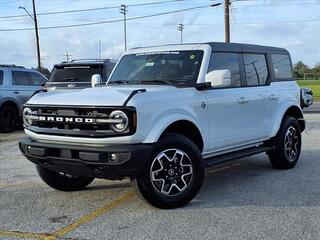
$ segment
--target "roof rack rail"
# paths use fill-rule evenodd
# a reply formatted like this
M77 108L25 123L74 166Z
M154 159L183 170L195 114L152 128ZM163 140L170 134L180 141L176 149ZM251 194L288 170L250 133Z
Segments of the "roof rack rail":
M0 64L0 67L9 67L22 68L26 68L24 66L20 66L13 64Z
M69 62L85 61L107 61L112 59L93 59L87 58L89 59L73 59Z

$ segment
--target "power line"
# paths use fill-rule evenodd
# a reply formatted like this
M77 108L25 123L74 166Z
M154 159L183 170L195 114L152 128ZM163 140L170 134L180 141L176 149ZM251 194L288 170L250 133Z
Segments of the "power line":
M307 0L294 2L292 1L289 3L281 3L281 0L278 0L279 1L277 3L273 2L274 3L269 3L261 4L261 3L253 5L237 6L238 7L270 7L285 6L305 5L313 5L315 4L315 0L311 0L309 1ZM250 2L250 3L255 2L259 2L257 1L264 2L266 1L264 0L232 0L229 2L233 3ZM320 2L316 2L316 4L319 4ZM283 0L285 1L287 0ZM280 4L279 2L280 1Z
M19 0L16 0L12 1L1 1L0 3L3 4L9 4L17 2L19 2Z
M78 12L95 11L100 10L111 9L118 8L118 7L115 6L111 7L104 7L96 8L80 9L74 10L62 11L50 12L38 13L37 15L41 16L42 15L50 15L59 14L74 13ZM12 18L16 18L25 17L28 15L13 15L9 16L1 16L0 18L5 19Z
M94 11L110 9L117 9L120 7L118 6L111 6L109 7L90 8L84 9L69 10L63 11L45 12L36 14L39 16L46 15L64 14L71 13L83 12ZM170 0L166 1L162 1L146 3L138 4L126 5L129 7L135 7L142 6L159 4L175 2L188 1L186 0ZM16 18L25 17L29 15L12 15L10 16L0 16L0 18Z
M271 24L280 24L293 23L297 23L302 22L300 23L307 22L320 22L320 19L304 19L300 20L287 20L283 21L265 22L238 22L233 25L252 25ZM144 25L152 25L171 26L176 26L176 24L172 23L159 23L151 22L147 23L139 22L132 22L129 24ZM196 24L191 23L189 24L185 24L183 25L192 26L221 26L225 24L223 23L194 23Z
M233 25L263 25L282 24L300 23L315 22L320 22L320 19L306 19L304 20L288 20L284 21L264 22L238 22ZM134 25L151 25L170 26L176 26L176 24L166 23L150 23L134 22L128 23ZM186 26L192 26L196 27L203 26L221 26L225 24L223 23L217 23L209 24L203 23L200 23L196 24L183 24ZM31 28L26 28L24 29L0 29L0 32L21 31L25 31L34 30ZM100 24L104 24L116 22L122 22L123 20L124 19L121 19L102 23ZM135 20L130 18L126 20ZM60 28L58 27L50 27L53 28ZM140 19L145 17L139 17ZM43 28L39 28L39 29L43 29ZM49 29L47 28L45 28L45 29Z
M153 17L165 15L182 12L198 9L207 8L220 5L221 3L217 4L214 4L210 5L200 6L188 8L176 10L165 12L154 14L147 15L135 17L128 18L126 19L127 21L140 19ZM42 30L47 29L53 29L68 28L75 27L88 26L105 24L110 23L121 22L124 20L122 19L115 19L117 20L104 21L87 23L79 24L64 25L56 26L40 27L38 28ZM29 31L34 29L32 28L20 28L16 29L0 29L0 31L6 32L11 31Z
M231 0L231 2L254 2L261 1L259 2L264 2L267 0ZM306 2L315 2L315 0L305 0L301 1L302 0L295 0L298 2L300 1L300 4L304 4ZM279 0L276 2L283 1L289 1L287 0Z

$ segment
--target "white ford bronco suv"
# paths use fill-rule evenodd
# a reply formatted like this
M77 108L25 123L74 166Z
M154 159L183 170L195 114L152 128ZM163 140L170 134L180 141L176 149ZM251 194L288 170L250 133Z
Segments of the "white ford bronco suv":
M107 86L61 92L38 93L24 105L24 123L26 136L19 143L22 153L32 162L36 164L39 175L49 186L62 191L82 190L96 178L120 180L126 177L130 177L141 194L150 204L163 209L180 207L191 201L200 189L204 176L204 169L218 163L264 152L268 155L272 165L278 169L288 169L296 166L301 150L301 133L305 128L305 123L300 106L300 90L293 78L290 55L285 49L244 44L228 43L205 43L197 44L172 45L132 49L123 54L109 78Z

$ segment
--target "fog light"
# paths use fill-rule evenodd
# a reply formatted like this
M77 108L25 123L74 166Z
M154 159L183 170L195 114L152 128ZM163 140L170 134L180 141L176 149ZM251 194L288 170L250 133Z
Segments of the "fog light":
M118 163L126 161L129 157L129 153L127 152L123 152L125 153L110 153L109 156L109 162L112 163Z

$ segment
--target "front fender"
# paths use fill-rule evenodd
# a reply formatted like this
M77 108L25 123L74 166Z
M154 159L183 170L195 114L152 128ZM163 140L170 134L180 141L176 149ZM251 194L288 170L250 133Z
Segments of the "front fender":
M182 120L189 121L195 125L198 129L203 137L202 132L202 131L197 122L192 117L185 114L177 113L176 114L172 114L165 116L167 117L162 118L155 124L154 124L152 128L147 135L143 142L144 143L152 143L157 142L161 135L165 130L165 129L173 123Z
M303 115L303 113L300 106L294 101L290 100L291 101L286 101L281 104L277 109L275 112L276 112L276 114L273 120L273 126L270 137L275 137L278 132L280 128L282 121L283 118L285 114L290 107L294 107L298 108L301 113L302 117Z

